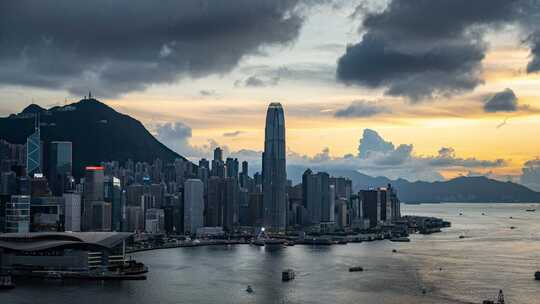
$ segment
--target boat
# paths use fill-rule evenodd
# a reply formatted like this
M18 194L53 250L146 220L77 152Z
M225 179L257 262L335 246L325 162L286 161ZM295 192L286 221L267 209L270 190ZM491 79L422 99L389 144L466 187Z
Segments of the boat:
M481 303L484 304L505 304L505 302L504 295L502 290L500 290L499 293L498 298L496 302L492 300L485 300Z
M390 241L395 242L410 242L410 239L407 237L393 237L395 238L391 238Z
M52 271L48 271L44 276L45 279L54 280L61 280L62 278L62 274L58 272Z
M289 281L295 279L295 273L293 269L287 269L282 272L282 281Z
M349 272L362 272L364 270L363 267L359 266L354 266L356 267L351 267L349 268Z
M526 212L535 212L536 210L537 209L529 208L531 209L526 209Z
M540 280L540 271L536 271L538 272L535 272L535 280Z
M0 275L0 290L6 290L15 288L15 284L13 283L11 275L6 274L4 275Z
M248 285L246 289L246 292L251 293L255 292L254 291L251 286L252 285Z

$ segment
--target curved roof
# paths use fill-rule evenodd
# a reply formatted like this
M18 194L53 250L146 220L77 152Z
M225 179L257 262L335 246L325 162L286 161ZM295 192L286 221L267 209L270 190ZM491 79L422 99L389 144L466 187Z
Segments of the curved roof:
M0 248L4 248L21 251L38 251L58 247L67 246L74 247L98 247L104 249L111 249L117 246L124 240L130 237L133 233L117 232L44 232L40 233L10 233L0 234Z

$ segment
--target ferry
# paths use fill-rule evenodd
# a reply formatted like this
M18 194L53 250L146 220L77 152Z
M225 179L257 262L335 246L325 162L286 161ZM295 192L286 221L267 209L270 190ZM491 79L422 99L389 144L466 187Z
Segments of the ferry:
M349 268L349 272L360 272L364 270L363 267L359 266L354 266L356 267L351 267Z
M11 275L7 274L4 274L0 275L0 290L4 290L11 289L15 288L15 284L13 283Z
M484 304L505 304L505 302L504 295L502 290L500 290L499 293L498 298L496 302L492 300L485 300L481 303Z
M295 278L295 274L294 270L290 269L287 269L282 272L282 281L289 281L294 279Z
M394 237L390 239L390 241L395 242L410 242L410 239L407 237Z

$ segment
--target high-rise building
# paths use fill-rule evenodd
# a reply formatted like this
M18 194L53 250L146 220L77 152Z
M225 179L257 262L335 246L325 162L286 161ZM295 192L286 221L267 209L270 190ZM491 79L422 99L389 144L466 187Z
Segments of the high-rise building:
M284 230L286 227L286 212L287 208L286 195L287 186L286 167L285 125L284 112L280 103L271 103L267 110L265 129L265 139L264 150L262 158L262 179L264 214L264 218L265 226L272 230Z
M335 198L338 199L346 199L346 200L350 199L350 197L352 193L352 182L350 179L342 177L330 177L330 185L334 185L335 191Z
M78 193L64 193L63 195L65 206L65 218L64 216L65 221L64 226L66 231L81 232L81 195Z
M329 175L325 172L320 172L315 174L309 169L304 172L302 179L302 191L303 207L307 210L310 224L313 225L317 225L323 222L334 222L334 191L330 189L334 187L329 184Z
M198 228L204 227L204 187L202 181L198 179L187 179L184 185L184 232L187 233L195 234Z
M165 217L164 210L162 209L158 209L152 208L154 209L150 209L146 210L145 219L145 231L148 233L152 233L156 234L165 232L164 231Z
M223 161L223 150L219 147L217 147L214 151L214 158L212 161L211 176L224 177L225 177L225 165Z
M226 160L226 165L227 177L232 178L238 179L239 169L239 163L238 159L228 158Z
M65 142L55 141L51 143L50 148L48 168L49 168L48 180L51 185L52 191L54 195L60 196L64 191L66 180L72 173L72 142Z
M25 233L30 231L30 196L24 195L15 195L11 197L11 201L7 203L5 207L6 212L5 219L5 232Z
M232 231L239 221L239 189L237 181L232 178L228 178L210 177L208 184L208 191L206 208L205 213L205 226L210 226L215 227L220 226L229 231Z
M122 231L122 193L121 182L119 178L107 176L104 182L104 201L111 204L112 211L111 226L111 231Z
M26 163L27 167L27 175L32 176L37 173L42 173L42 150L40 132L39 120L36 119L35 127L35 131L27 139L26 147L27 153L27 159Z
M219 161L223 161L223 151L220 147L216 147L214 151L214 160Z
M107 221L109 224L109 230L111 220L105 221L103 220L104 214L93 214L93 212L107 212L107 207L103 205L104 203L104 168L100 166L90 166L86 167L83 192L83 231L91 231L98 229L102 231L106 227ZM99 225L99 227L93 227L94 223ZM109 209L109 216L111 213ZM108 207L110 208L110 203Z

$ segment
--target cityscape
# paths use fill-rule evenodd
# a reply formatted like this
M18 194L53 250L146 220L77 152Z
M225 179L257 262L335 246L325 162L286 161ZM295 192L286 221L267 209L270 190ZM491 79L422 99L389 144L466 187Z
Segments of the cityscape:
M540 0L175 0L153 1L137 0L49 1L0 1L0 304L90 304L205 303L264 304L540 304Z

